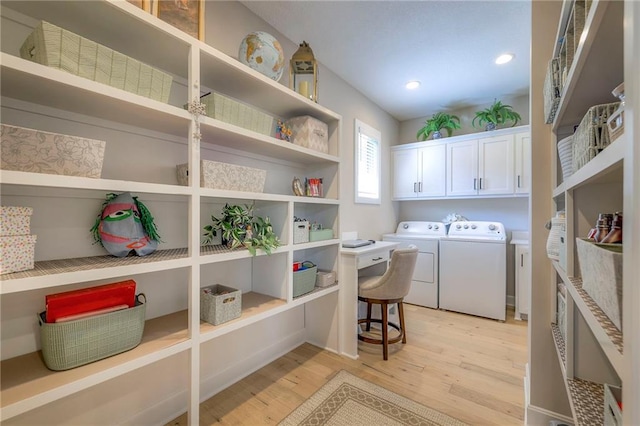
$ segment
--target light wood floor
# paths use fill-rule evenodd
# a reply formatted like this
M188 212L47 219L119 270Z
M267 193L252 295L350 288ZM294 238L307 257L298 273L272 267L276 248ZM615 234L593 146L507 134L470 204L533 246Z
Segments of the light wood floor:
M407 328L407 344L398 343L391 347L388 361L382 361L381 346L359 343L359 360L354 360L325 351L309 344L304 344L201 404L200 425L275 425L315 392L342 368L351 373L472 425L519 425L523 424L524 406L523 380L527 355L527 321L514 321L512 309L508 313L508 319L505 323L461 314L405 305ZM187 426L186 414L167 424L175 426Z

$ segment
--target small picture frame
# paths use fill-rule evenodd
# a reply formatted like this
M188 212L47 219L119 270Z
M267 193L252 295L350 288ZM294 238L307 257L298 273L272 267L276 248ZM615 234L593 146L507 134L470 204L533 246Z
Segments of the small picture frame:
M151 13L155 16L188 34L204 42L204 8L205 0L147 0L152 2L151 7Z
M126 0L130 3L134 5L147 12L151 11L150 5L150 1L152 0Z

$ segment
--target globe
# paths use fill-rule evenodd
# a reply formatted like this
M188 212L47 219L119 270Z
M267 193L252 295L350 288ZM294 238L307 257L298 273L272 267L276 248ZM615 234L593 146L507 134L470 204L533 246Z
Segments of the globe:
M238 55L240 61L251 68L276 81L281 78L285 67L284 53L281 44L271 35L265 32L257 31L249 34L243 39L240 45Z

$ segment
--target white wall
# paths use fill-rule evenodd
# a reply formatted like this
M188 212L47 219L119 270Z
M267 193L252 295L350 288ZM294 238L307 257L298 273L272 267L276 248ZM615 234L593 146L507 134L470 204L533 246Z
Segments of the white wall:
M382 233L395 226L397 219L397 203L391 203L392 179L390 161L390 147L398 142L399 122L349 85L330 70L321 65L319 73L319 91L318 98L320 104L343 116L340 151L341 161L340 178L342 222L340 226L341 231L357 231L362 238L380 238ZM290 41L284 36L240 3L235 1L216 1L206 3L206 43L237 59L238 46L246 34L255 31L264 31L272 35L282 44L287 62L303 40ZM354 122L356 118L379 130L382 135L382 205L354 204L353 180L354 160ZM288 86L288 67L279 83ZM313 49L313 40L306 40L309 44ZM323 58L316 58L320 63Z

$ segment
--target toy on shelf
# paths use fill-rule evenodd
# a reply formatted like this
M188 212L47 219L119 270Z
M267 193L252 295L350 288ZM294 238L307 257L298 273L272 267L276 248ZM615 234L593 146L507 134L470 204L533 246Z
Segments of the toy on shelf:
M284 140L288 142L292 141L291 140L292 131L290 127L286 125L281 119L277 120L276 130L276 134L275 135L277 139Z

